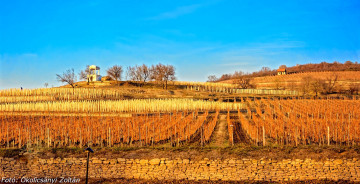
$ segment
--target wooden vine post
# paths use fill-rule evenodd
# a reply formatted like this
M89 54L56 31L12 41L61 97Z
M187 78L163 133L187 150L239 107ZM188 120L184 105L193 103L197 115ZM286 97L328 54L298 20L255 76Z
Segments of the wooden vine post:
M203 135L204 137L203 133L204 127L203 129L204 125L203 127L204 123L205 122L203 122L200 129L201 143L201 147L205 146L204 145L204 144Z
M328 146L330 146L330 129L328 125L327 127L327 138Z
M141 133L141 127L140 122L138 126L139 135L140 147L142 147Z
M266 127L262 126L263 134L263 146L267 145L266 144L265 133L265 128Z

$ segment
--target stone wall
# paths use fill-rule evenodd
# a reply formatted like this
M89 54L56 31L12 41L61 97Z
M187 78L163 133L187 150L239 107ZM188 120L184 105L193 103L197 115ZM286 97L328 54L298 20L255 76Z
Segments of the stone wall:
M198 161L194 161L186 159L180 159L170 160L165 158L148 160L130 159L119 158L115 159L97 158L91 158L89 174L91 178L133 178L169 180L176 179L203 180L255 180L276 181L299 180L312 180L317 179L340 180L360 181L360 160L356 159L340 159L319 161L308 159L303 160L299 159L275 160L268 160L262 159L258 160L250 159L241 159L213 160L205 159ZM86 170L86 158L71 158L41 159L39 158L14 160L13 158L0 158L0 177L13 177L20 178L24 176L29 177L71 177L84 178Z

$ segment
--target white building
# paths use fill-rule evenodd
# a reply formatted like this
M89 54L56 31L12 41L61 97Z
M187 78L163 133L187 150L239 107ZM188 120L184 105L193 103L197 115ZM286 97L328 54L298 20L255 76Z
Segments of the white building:
M88 73L87 78L88 82L99 81L101 81L100 71L100 67L99 67L95 65L90 65L89 68L89 75Z

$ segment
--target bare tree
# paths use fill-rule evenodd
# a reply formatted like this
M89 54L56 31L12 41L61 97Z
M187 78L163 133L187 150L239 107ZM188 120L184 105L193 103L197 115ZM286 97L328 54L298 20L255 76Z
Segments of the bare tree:
M232 78L239 78L245 75L246 74L242 71L235 71L233 75L232 74Z
M81 80L86 80L88 85L89 85L90 79L89 80L88 75L90 75L90 71L89 66L88 64L85 69L80 71L79 74L80 81Z
M338 77L339 76L335 73L334 72L331 76L327 77L326 81L323 84L324 93L328 94L333 93L337 83Z
M74 85L76 81L76 76L74 72L74 69L69 69L65 71L62 75L56 74L57 78L57 79L59 82L68 83L72 88L76 87Z
M304 96L310 92L311 82L313 80L311 76L306 76L302 78L301 82L300 89Z
M347 61L343 64L346 65L350 65L354 64L354 63L350 61Z
M107 70L107 75L117 82L119 81L117 80L121 80L121 76L123 71L122 66L115 65L111 67Z
M129 66L127 70L127 76L130 80L135 81L142 81L144 83L149 80L151 79L151 75L152 73L151 68L144 64L140 66L137 66L137 65L133 67Z
M166 65L164 74L165 87L167 90L167 85L168 81L172 81L176 80L175 74L175 70L174 66L170 65Z
M218 78L214 75L210 75L209 77L208 75L208 80L206 81L210 82L214 82L218 80Z
M270 72L272 70L268 67L262 67L260 71L266 72Z
M79 79L82 80L87 80L89 73L90 75L89 65L87 65L85 69L80 71L79 74Z
M270 75L272 71L269 67L262 67L260 71L258 72L257 72L259 76L261 76Z
M352 82L349 86L349 90L352 96L354 94L358 94L358 93L360 90L360 85L354 81L355 82Z
M144 64L141 66L137 67L137 72L143 82L145 82L149 80L150 80L152 72L151 73L151 68Z
M311 81L310 84L310 88L315 94L317 98L318 94L323 92L324 90L323 88L324 84L324 80L318 79Z
M245 76L241 77L237 79L235 79L233 80L233 84L235 84L239 86L239 88L248 89L246 88L251 88L255 87L251 84L251 79L248 77L243 77Z
M157 65L153 65L151 66L152 78L150 79L160 82L162 82L164 74L163 67L165 65L159 64Z
M90 74L89 65L87 65L85 69L80 71L79 74L79 79L82 80L87 80L88 84L89 84L90 81L89 80L88 75Z
M134 81L138 81L138 77L136 73L136 66L132 67L130 65L127 69L127 73L126 73L128 80Z
M170 65L164 65L160 63L155 66L154 65L151 67L152 75L152 79L153 79L162 83L164 89L167 89L167 85L168 81L172 81L176 80L175 74L175 70L174 66Z
M279 90L281 87L280 83L281 85L281 83L279 79L277 77L274 81L275 85L275 89Z
M44 84L45 88L47 88L49 84L47 82Z

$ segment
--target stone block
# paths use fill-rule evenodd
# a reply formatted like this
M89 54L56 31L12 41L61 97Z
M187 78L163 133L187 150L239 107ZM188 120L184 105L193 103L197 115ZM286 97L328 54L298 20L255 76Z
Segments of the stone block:
M159 159L151 159L149 162L150 165L159 165L161 160Z

